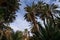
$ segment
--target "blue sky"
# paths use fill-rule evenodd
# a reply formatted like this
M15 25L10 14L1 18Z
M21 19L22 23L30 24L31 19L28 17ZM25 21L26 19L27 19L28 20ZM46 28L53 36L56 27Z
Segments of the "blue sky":
M17 13L16 11L17 18L16 16L16 20L12 23L10 25L13 30L14 28L14 31L19 30L23 31L23 30L27 28L28 29L30 30L30 24L25 20L24 19L25 12L24 7L26 7L26 4L32 5L30 4L34 1L35 1L36 4L37 0L22 0L21 1L20 11L19 9ZM53 3L51 2L56 0L47 0L49 1L45 0L45 2L49 3ZM59 4L57 1L56 4Z

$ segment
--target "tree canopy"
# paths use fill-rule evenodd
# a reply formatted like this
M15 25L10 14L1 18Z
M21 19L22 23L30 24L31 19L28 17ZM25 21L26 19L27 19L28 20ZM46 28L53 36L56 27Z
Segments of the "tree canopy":
M16 12L19 8L20 3L19 5L19 0L1 0L0 3L0 22L6 23L13 22L14 21L16 16Z
M60 15L60 10L56 10L57 8L60 8L56 5L55 4L51 4L52 5L45 3L43 1L38 2L37 4L32 4L31 6L27 6L27 7L25 7L25 9L27 13L26 12L25 18L28 22L30 21L32 24L35 24L35 25L32 25L34 27L31 29L31 31L33 35L33 38L34 40L59 40L60 38L59 37L60 37L60 31L59 31L60 30L58 24L60 24L59 20L60 20L60 17L57 16ZM39 17L39 19L41 19L43 21L43 24L41 25L41 22L38 22L36 19L37 19L37 17ZM38 28L37 28L37 25L38 25ZM43 27L42 25L44 25ZM58 15L55 14L58 14ZM58 22L57 22L58 21ZM39 30L38 30L39 29ZM36 30L37 30L37 31Z

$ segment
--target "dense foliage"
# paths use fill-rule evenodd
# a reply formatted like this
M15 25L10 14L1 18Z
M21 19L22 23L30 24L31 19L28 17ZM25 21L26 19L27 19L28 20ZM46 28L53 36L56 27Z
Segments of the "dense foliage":
M25 16L24 16L26 20L26 21L30 22L32 27L31 26L31 30L32 36L30 36L30 33L26 28L24 32L20 31L18 31L14 32L12 28L10 28L10 26L8 24L14 21L16 16L16 12L19 8L20 2L19 4L19 0L0 0L0 40L60 40L60 10L56 9L59 8L60 8L59 6L54 4L55 3L51 4L45 3L44 1L40 1L37 3L33 2L32 5L28 5L24 8L26 12ZM40 22L43 21L43 24ZM41 21L38 21L39 20Z
M13 22L16 16L16 12L19 8L19 2L18 4L19 0L0 0L0 24L1 22L6 23Z
M26 8L25 6L26 13L27 12L25 16L25 18L27 21L32 23L33 25L32 24L33 28L32 27L31 31L33 35L32 39L33 37L33 40L60 40L60 31L59 27L60 21L59 22L60 18L60 15L59 17L60 13L60 10L55 10L60 7L56 6L58 5L52 4L51 5L46 3L45 3L41 1L36 4L33 3L30 7L28 4ZM43 24L41 25L41 22L38 22L37 19L40 20L38 19L42 20L43 22ZM41 26L43 25L45 26ZM58 15L57 16L57 14L58 14ZM39 16L39 19L38 18Z
M10 23L14 21L16 16L16 12L19 8L19 4L20 6L19 1L20 0L0 0L0 40L12 40L12 36L13 30L7 25Z

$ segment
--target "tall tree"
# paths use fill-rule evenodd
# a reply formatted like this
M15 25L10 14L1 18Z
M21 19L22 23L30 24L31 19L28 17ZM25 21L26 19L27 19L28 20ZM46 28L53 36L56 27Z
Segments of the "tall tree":
M27 13L29 16L26 15L27 17L26 17L28 19L29 18L30 21L33 18L33 16L31 16L29 15L30 13L29 12L32 12L32 11L28 11L31 10L32 6L34 9L33 9L34 14L31 15L34 15L34 17L38 16L39 18L42 19L44 23L43 24L44 24L45 28L41 24L38 23L39 26L39 31L34 32L32 31L34 40L59 40L60 39L59 37L60 37L60 31L58 30L58 27L56 23L57 23L55 19L57 18L56 13L59 14L60 12L59 10L56 10L56 8L58 8L58 6L55 5L55 4L50 5L43 2L39 2L36 4L36 6L34 5L26 7L28 8L28 10L26 10L27 11ZM33 19L31 22L34 21ZM34 19L36 19L35 17ZM34 30L34 29L31 29ZM34 6L34 7L33 7ZM58 17L59 18L59 17ZM34 23L33 23L34 24ZM35 38L34 37L35 37Z
M4 29L3 27L4 30L0 29L0 40L11 40L12 38L13 29L4 25Z
M40 17L44 22L46 18L46 21L51 20L55 25L54 17L55 19L55 14L58 13L58 9L57 11L54 9L58 8L58 6L53 4L51 5L41 2L38 2L36 9L36 15ZM45 22L44 23L45 25Z
M59 39L60 35L60 32L56 23L57 23L55 20L57 17L55 14L58 13L59 15L59 11L57 10L58 11L54 10L58 7L57 6L53 4L51 5L44 3L41 4L41 2L39 2L37 7L36 10L37 14L36 12L37 17L38 15L44 22L45 29L41 24L39 24L40 32L41 33L37 32L33 32L33 37L35 37L34 40L59 40L60 38ZM40 4L40 5L39 6L39 4ZM38 9L38 10L37 11L37 9ZM59 18L60 17L58 17L58 18Z
M30 34L28 30L26 28L23 33L23 40L30 40Z
M20 6L19 2L21 1L17 0L0 0L0 30L4 32L1 33L5 33L2 35L6 37L8 40L9 40L8 37L8 35L10 35L10 33L6 26L8 24L14 21L16 16L16 12L19 8L19 4ZM8 32L9 34L6 33ZM6 39L1 39L4 40ZM6 30L6 31L5 32L5 30ZM4 34L5 34L6 35L4 35Z
M17 31L15 32L14 32L13 36L13 40L23 40L23 32L21 31Z
M36 31L39 30L38 25L36 21L35 13L35 9L36 5L34 3L33 1L33 3L30 7L28 4L26 8L25 6L26 13L27 12L24 17L25 17L25 18L27 21L32 23L34 27L35 32Z
M0 25L2 23L6 23L13 22L15 18L17 9L19 9L19 0L3 0L5 1L1 0L0 3Z

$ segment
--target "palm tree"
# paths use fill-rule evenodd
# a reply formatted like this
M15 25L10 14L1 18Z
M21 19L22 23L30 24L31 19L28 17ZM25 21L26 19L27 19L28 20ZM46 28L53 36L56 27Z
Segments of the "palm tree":
M8 36L10 33L9 29L7 29L6 28L7 28L6 25L14 21L16 16L16 12L19 8L19 4L20 6L19 1L20 0L0 0L0 30L2 30L5 35L5 37L9 40L8 37L10 36ZM5 28L7 30L5 32ZM8 31L9 34L7 34ZM3 40L3 39L2 38L2 40ZM5 39L4 38L4 40L5 40Z
M53 27L53 24L51 25L51 22L48 25L47 24L45 28L41 26L41 24L39 23L40 33L39 32L35 32L33 33L33 38L34 40L59 40L60 39L60 31L59 31L58 27L55 26L56 28ZM41 33L41 34L40 34Z
M23 40L30 40L30 34L28 30L26 28L23 33Z
M36 11L37 12L36 15L40 17L44 22L45 28L40 24L42 23L39 24L38 22L39 26L40 33L38 32L32 32L33 34L33 39L36 40L59 40L60 38L59 39L60 35L60 30L58 28L58 22L57 21L59 20L54 20L57 18L55 14L58 10L56 11L55 9L58 7L55 5L51 5L39 2L37 6ZM55 19L53 18L56 17ZM46 22L45 20L46 18ZM59 17L58 16L58 18L59 18ZM59 21L59 23L60 23L60 22ZM47 24L46 25L46 23L47 23ZM53 23L54 23L54 24L53 25ZM57 24L56 25L56 23L57 23Z
M30 7L28 4L26 8L25 6L26 13L27 12L24 17L25 17L25 19L29 22L30 22L34 25L34 29L35 31L39 30L38 27L36 20L35 13L35 9L36 5L34 3L33 1L33 3Z
M23 32L21 31L17 31L15 32L14 32L13 36L13 40L23 40Z
M54 22L56 15L55 14L59 12L57 11L60 11L55 9L59 7L58 6L53 4L51 5L41 2L38 2L35 12L36 12L36 16L40 17L44 22L44 26L45 24L45 18L46 20L46 21L50 21L48 20L52 21L55 26L55 20ZM47 23L47 24L48 24L49 23Z
M2 39L3 35L3 31L1 29L0 31L0 40Z
M39 26L39 31L36 31L36 32L32 32L33 33L33 38L34 40L59 40L60 39L59 37L60 37L60 32L58 28L55 20L57 17L56 17L55 13L59 13L58 9L57 11L55 10L57 7L56 5L53 4L51 5L42 2L38 2L38 4L35 6L35 5L29 6L27 7L28 10L26 10L27 11L27 15L25 16L27 20L28 19L28 21L30 21L33 22L33 25L34 23L37 23L32 21L34 21L34 19L36 19L35 16L37 16L40 17L40 19L42 19L44 21L44 26L45 26L45 28L42 25L38 23L38 26ZM32 14L30 15L31 12ZM36 24L33 26L34 27ZM34 8L32 9L32 7ZM31 15L33 15L32 17ZM34 30L33 28L32 30ZM32 10L34 10L32 11ZM34 6L34 7L33 6ZM32 10L31 9L32 9ZM33 13L32 12L33 12ZM56 18L55 18L56 17Z
M12 40L12 33L11 29L7 28L4 32L4 36L5 36L7 40Z
M12 39L12 35L13 31L11 28L4 25L4 27L0 29L0 40L10 40ZM8 38L9 38L10 39L8 39Z
M8 23L13 22L16 16L16 12L19 8L19 2L18 4L19 0L3 0L5 1L1 0L0 1L0 23L4 22L2 23Z

